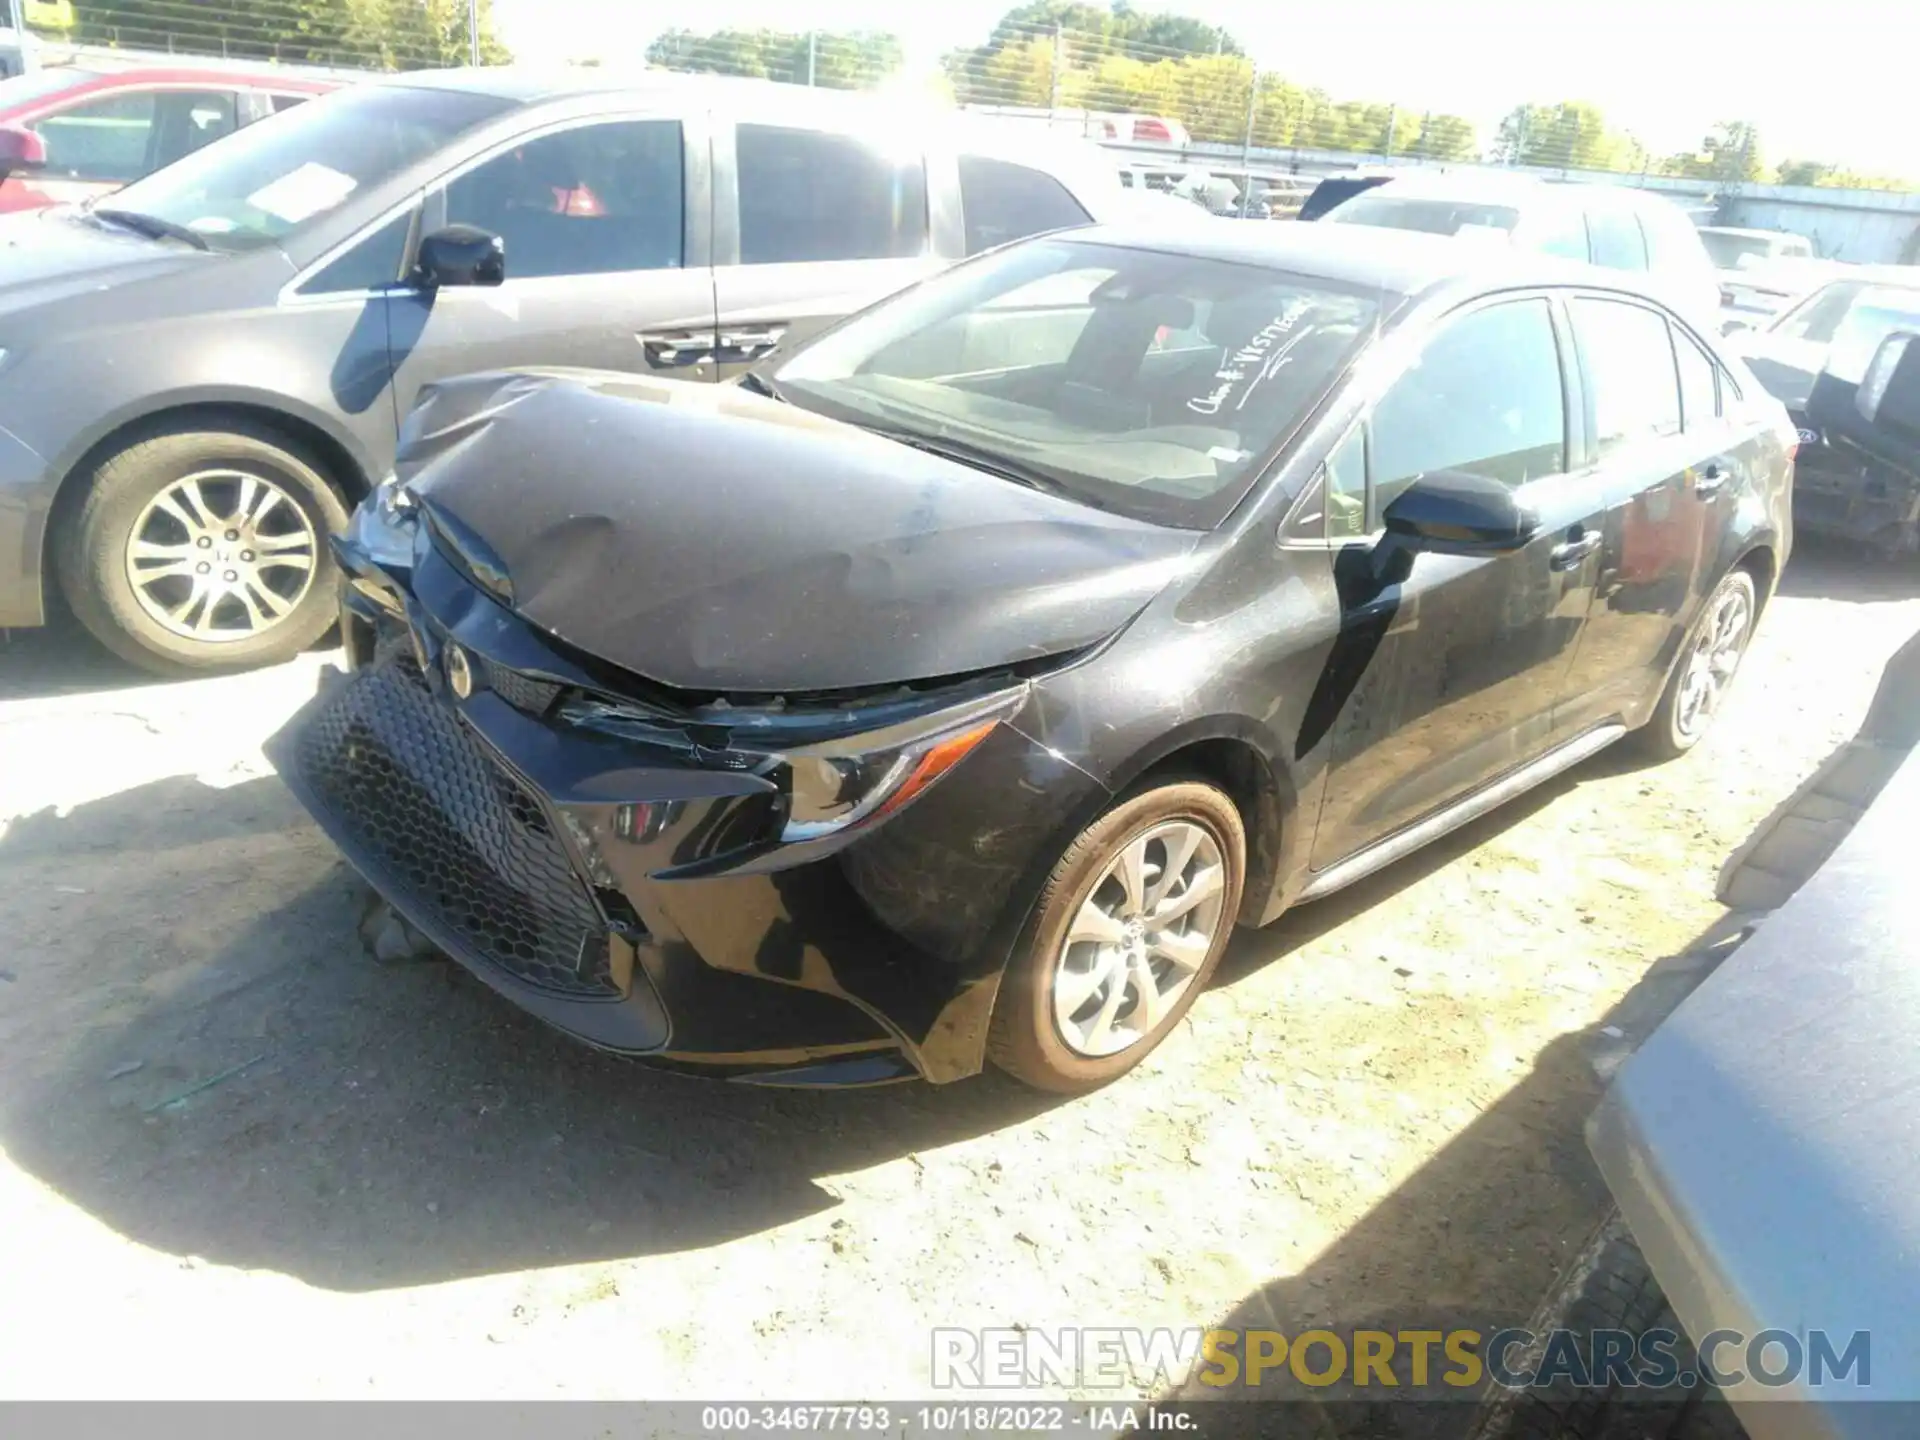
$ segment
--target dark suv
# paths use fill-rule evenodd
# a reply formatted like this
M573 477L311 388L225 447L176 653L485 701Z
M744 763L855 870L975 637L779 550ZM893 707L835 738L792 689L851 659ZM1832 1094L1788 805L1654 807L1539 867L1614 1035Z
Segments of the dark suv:
M161 673L239 668L284 658L319 638L336 614L333 561L324 537L391 464L397 427L423 382L504 365L586 366L715 381L958 259L1025 235L1106 218L1126 196L1095 148L977 122L891 112L879 100L746 81L650 74L631 84L571 79L556 85L493 69L422 76L346 89L244 130L87 208L58 208L0 223L0 626L40 624L49 568L81 621L121 656Z

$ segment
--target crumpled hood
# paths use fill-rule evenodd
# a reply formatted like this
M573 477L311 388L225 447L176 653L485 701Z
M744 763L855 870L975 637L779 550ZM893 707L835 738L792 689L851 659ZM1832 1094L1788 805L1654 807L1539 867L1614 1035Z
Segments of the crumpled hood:
M740 389L584 371L537 370L464 377L429 388L404 428L396 470L441 535L522 618L581 650L663 685L689 690L766 693L833 691L958 675L1068 652L1108 637L1179 573L1199 536L1120 518L1041 493Z
M54 207L0 217L0 313L14 313L76 294L87 293L225 258L87 222L67 207Z

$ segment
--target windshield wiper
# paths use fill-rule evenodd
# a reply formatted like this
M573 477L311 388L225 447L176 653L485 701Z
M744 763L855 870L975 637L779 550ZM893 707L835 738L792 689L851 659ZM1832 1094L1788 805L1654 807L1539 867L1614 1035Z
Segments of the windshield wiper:
M962 440L931 436L886 426L863 425L871 432L920 451L983 471L1040 492L1063 497L1068 493L1059 483L1042 471L995 452Z
M116 224L148 237L156 239L166 238L182 241L201 251L208 251L211 247L205 237L188 227L160 217L124 209L93 207L88 213L101 220Z

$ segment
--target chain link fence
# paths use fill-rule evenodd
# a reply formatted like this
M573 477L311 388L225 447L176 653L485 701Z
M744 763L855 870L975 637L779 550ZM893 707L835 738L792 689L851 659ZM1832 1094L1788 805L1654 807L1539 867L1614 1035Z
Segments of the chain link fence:
M968 107L1039 118L1111 144L1156 146L1199 159L1233 153L1243 168L1327 170L1366 161L1486 164L1703 182L1729 189L1762 183L1887 190L1920 190L1920 178L1858 173L1840 157L1781 160L1768 155L1756 128L1731 115L1690 149L1652 147L1587 100L1517 99L1496 121L1405 106L1388 97L1341 97L1255 63L1228 34L1179 17L1122 10L1101 30L1021 22L1015 10L973 45L932 60L911 60L901 37L891 32L712 28L642 24L643 42L597 36L594 21L610 12L567 0L545 0L539 21L561 37L568 63L613 68L648 66L840 89L910 91ZM50 52L62 46L390 71L513 59L494 15L495 0L68 0L64 28L35 28ZM32 6L36 0L0 0L0 5Z

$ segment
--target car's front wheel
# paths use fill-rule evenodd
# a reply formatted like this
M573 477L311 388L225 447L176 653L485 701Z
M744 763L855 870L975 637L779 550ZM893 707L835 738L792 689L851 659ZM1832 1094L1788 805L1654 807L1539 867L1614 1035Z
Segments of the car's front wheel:
M1639 736L1640 749L1655 761L1675 758L1693 748L1705 734L1718 711L1744 657L1758 614L1757 592L1752 576L1743 569L1729 572L1708 597L1685 642L1682 654L1652 717Z
M1240 905L1246 850L1243 824L1233 800L1205 780L1178 778L1151 783L1124 797L1071 844L1052 872L1018 952L1002 981L989 1038L988 1053L997 1066L1036 1088L1072 1094L1097 1087L1130 1070L1170 1032L1203 989L1230 937Z
M109 650L157 674L184 675L250 668L290 658L321 637L336 616L335 569L325 537L346 524L346 505L317 462L289 438L237 417L219 430L185 426L148 433L104 458L88 478L80 503L63 519L56 540L56 568L63 592L77 617Z

